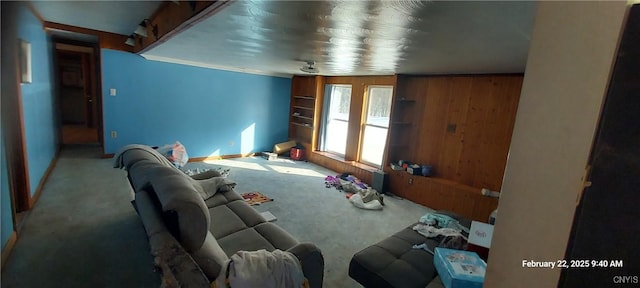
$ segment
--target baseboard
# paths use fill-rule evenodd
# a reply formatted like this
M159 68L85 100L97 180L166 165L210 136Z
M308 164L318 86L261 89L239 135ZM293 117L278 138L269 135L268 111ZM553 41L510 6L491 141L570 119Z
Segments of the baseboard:
M107 154L102 154L101 157L103 159L113 158L116 155L113 153L109 153Z
M200 162L213 160L217 160L234 158L238 158L251 157L255 155L255 153L248 153L246 154L233 154L216 156L198 157L194 157L190 158L188 162Z
M35 193L33 197L29 197L29 209L33 208L35 204L39 198L42 192L44 185L46 182L50 174L53 170L55 167L60 154L61 149L58 149L51 162L40 181L38 185Z
M4 247L2 248L1 255L1 265L4 269L6 261L8 258L14 246L17 239L17 235L16 231L13 231Z

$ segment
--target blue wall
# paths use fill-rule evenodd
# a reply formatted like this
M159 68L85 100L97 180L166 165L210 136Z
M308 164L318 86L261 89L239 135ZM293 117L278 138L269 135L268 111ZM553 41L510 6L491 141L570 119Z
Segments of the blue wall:
M54 103L52 64L52 44L39 21L25 5L20 5L18 16L18 37L31 43L32 83L26 84L21 84L22 103L25 135L31 195L35 193L39 183L54 157L57 149L57 139Z
M179 141L184 144L190 157L199 157L236 154L272 150L273 144L288 140L288 120L291 79L225 71L147 60L135 54L106 49L102 49L103 102L105 153L116 153L122 146L133 143L159 146ZM117 96L110 96L110 88L116 88ZM111 138L111 131L117 131L117 138Z
M1 146L0 159L1 169L0 180L1 184L0 197L0 212L1 226L0 237L2 248L3 249L13 231L12 212L9 185L8 170L6 158L5 146L4 141L3 135L1 140L0 138Z

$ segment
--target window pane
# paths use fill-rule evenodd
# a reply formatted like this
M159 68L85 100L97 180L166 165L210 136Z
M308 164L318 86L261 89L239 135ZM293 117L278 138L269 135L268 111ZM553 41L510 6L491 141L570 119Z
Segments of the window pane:
M342 86L334 85L331 89L331 93L329 101L329 106L328 113L325 125L324 146L325 150L328 151L344 155L346 151L346 147L348 130L348 125L351 96L351 86Z
M336 120L330 120L327 124L327 134L325 138L325 149L328 151L335 152L344 155L346 150L346 146L348 129L348 122L344 121Z
M379 126L388 127L390 118L391 104L393 89L392 87L370 87L369 92L368 104L367 117L366 124L369 124Z
M333 86L331 96L330 102L330 106L329 119L340 119L348 122L350 104L351 92L351 87L345 86Z
M371 126L365 126L364 130L363 141L361 156L361 161L372 163L370 164L382 165L382 160L386 142L387 133L388 129Z
M373 86L368 88L367 108L366 117L363 134L362 145L360 157L362 162L366 162L377 165L382 165L382 160L384 153L389 125L393 91L393 87L389 86Z

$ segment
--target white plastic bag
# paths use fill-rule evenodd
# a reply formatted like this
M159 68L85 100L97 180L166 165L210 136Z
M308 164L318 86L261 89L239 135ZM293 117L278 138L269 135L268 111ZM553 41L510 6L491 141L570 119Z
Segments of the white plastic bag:
M189 158L185 147L177 140L176 143L171 145L169 144L158 148L157 151L167 158L169 160L178 168L180 168L187 164Z

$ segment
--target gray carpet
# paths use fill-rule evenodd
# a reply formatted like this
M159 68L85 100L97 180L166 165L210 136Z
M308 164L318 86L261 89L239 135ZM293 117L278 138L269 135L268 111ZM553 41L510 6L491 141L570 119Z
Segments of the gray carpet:
M347 200L344 193L332 188L325 188L324 179L328 174L334 176L338 173L307 162L299 162L280 159L272 161L257 157L208 162L216 164L188 163L187 169L225 166L231 168L229 178L237 182L236 191L240 193L253 191L257 191L275 200L254 207L259 211L270 211L278 218L274 223L282 227L300 241L315 243L323 252L325 259L325 272L324 287L362 287L348 276L348 267L351 257L360 250L385 238L418 220L423 215L433 210L406 200L400 200L389 197L384 198L385 208L380 211L363 210L355 207Z
M112 168L112 159L99 159L99 149L83 146L63 149L57 165L46 184L40 199L25 221L14 250L2 271L2 287L160 287L160 277L154 271L147 241L141 222L130 204L130 191L125 172ZM350 204L343 193L333 188L325 188L324 177L338 173L310 163L285 160L270 161L260 158L244 158L206 163L188 163L186 169L226 167L231 169L229 178L237 182L236 192L258 191L275 200L254 207L259 211L270 211L279 219L275 222L301 241L316 243L323 252L325 259L325 274L324 287L361 287L348 276L348 266L351 256L358 251L385 238L415 221L431 209L411 202L385 197L385 206L383 211L370 211L357 208Z
M90 146L78 146L71 149L63 149L56 165L44 187L36 206L29 212L20 231L14 249L2 270L2 287L160 287L160 277L154 270L152 258L149 253L149 247L142 224L130 203L130 188L124 171L112 168L112 159L100 159L100 147Z

